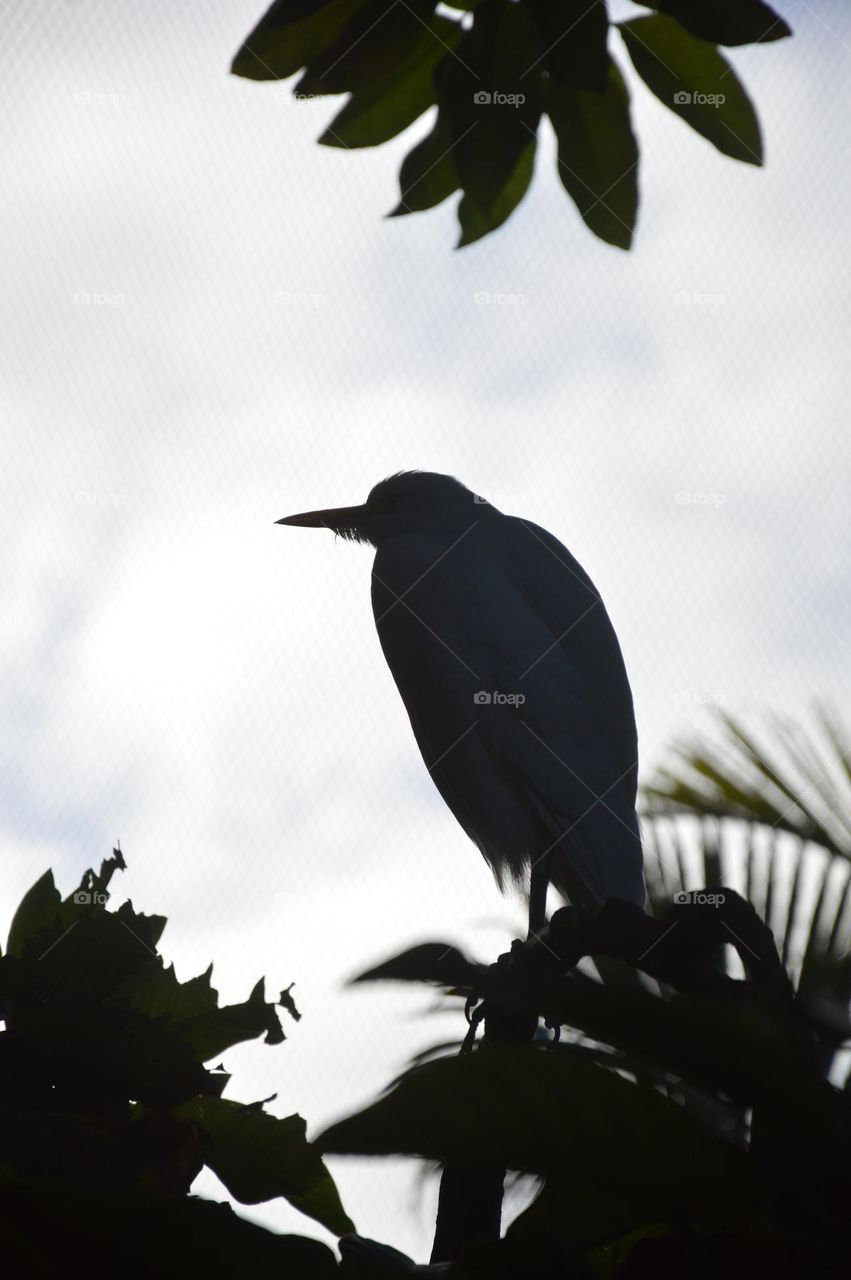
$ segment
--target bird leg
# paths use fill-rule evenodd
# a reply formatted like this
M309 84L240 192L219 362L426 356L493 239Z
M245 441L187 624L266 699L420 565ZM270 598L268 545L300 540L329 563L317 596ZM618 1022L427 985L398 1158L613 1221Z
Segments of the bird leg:
M530 874L530 885L528 938L535 936L543 929L546 923L546 906L549 883L550 861L550 851L548 850L532 862Z

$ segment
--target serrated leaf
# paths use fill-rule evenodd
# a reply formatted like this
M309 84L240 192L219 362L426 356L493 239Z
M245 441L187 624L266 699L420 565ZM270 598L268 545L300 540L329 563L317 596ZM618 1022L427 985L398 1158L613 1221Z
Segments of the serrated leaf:
M274 1004L265 1000L264 982L261 978L245 1002L203 1012L181 1023L181 1033L192 1046L201 1061L206 1062L236 1044L265 1034L264 1043L272 1045L283 1042L284 1034Z
M306 65L339 37L356 11L364 4L366 0L276 0L252 30L233 59L231 70L234 75L255 80L275 80L287 78Z
M164 1017L177 1022L217 1010L217 993L210 983L212 965L201 975L182 983L177 978L173 965L165 967L160 956L150 958L112 994L111 1003L120 1004L146 1014L151 1017Z
M165 917L145 914L134 910L132 903L129 899L120 905L114 914L124 927L136 938L139 943L151 953L155 952L167 922Z
M771 42L791 35L791 30L785 20L761 0L643 0L648 6L670 15L692 34L712 43L732 46L761 42Z
M714 46L689 34L677 21L661 13L620 23L620 30L636 71L659 100L723 153L743 162L760 165L763 157L762 140L756 113L744 88L730 65Z
M245 1204L260 1203L280 1196L339 1236L353 1231L354 1227L342 1208L335 1185L316 1148L306 1140L306 1124L298 1114L281 1119L255 1107L228 1100L202 1097L174 1109L178 1119L195 1122L206 1135L205 1161L236 1199Z
M638 147L631 125L629 95L621 73L615 63L609 59L605 93L595 93L578 90L552 80L547 85L546 108L558 138L558 170L560 179L588 227L604 241L625 249L630 248L638 209Z

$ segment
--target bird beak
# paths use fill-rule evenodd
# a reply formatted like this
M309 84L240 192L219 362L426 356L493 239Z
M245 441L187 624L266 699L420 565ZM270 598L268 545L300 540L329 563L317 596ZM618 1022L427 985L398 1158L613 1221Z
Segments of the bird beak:
M316 528L323 527L333 530L340 528L359 528L367 514L366 504L354 506L326 509L295 514L283 518L275 522L281 525Z

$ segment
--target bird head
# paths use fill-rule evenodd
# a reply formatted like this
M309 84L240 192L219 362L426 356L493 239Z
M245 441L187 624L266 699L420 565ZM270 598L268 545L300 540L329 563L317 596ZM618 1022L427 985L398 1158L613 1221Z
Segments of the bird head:
M382 542L399 534L414 532L462 532L494 509L453 477L436 473L411 471L398 473L376 484L363 504L301 513L283 518L277 524L306 527L324 527L349 540L365 542L377 547Z

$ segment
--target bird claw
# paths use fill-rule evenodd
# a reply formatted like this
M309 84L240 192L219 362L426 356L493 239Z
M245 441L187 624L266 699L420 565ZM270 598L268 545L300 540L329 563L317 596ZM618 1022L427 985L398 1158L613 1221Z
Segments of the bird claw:
M485 1018L487 1011L487 1005L484 1001L476 1007L472 1008L472 1003L478 1002L479 997L474 995L469 997L465 1005L465 1012L469 1026L460 1050L461 1055L470 1052L473 1048L475 1043L479 1025Z
M561 1027L560 1023L549 1020L545 1020L544 1026L547 1030L552 1032L552 1038L548 1041L547 1048L553 1048L560 1042L561 1036Z

